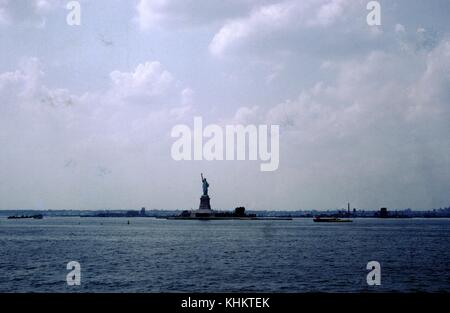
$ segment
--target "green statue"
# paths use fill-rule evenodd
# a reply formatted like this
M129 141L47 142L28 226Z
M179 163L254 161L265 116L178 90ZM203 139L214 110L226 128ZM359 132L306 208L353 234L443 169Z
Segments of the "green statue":
M202 184L203 192L203 196L208 196L208 189L209 185L206 179L205 177L204 179L202 172L201 174Z

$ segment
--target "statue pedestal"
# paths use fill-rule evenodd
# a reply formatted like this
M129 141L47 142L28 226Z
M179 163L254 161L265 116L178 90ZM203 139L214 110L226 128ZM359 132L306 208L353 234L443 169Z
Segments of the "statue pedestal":
M207 195L203 195L200 199L200 203L199 210L211 210L210 199L211 198Z

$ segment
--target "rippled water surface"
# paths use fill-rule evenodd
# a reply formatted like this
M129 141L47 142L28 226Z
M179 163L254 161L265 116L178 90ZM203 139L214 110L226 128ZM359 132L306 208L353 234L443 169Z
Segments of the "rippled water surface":
M0 223L0 292L197 292L242 292L246 291L277 292L358 292L363 291L450 292L450 219L415 219L395 220L357 219L353 223L333 224L318 224L309 219L301 219L290 221L173 221L149 218L130 219L112 218L46 218L42 220L8 220L1 218ZM366 286L367 263L373 260L381 262L382 285L377 288ZM66 283L66 263L77 260L81 265L81 287L68 287Z

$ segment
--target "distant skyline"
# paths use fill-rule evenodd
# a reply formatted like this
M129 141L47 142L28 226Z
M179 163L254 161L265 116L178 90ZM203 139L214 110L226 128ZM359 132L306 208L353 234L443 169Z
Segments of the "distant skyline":
M381 207L423 209L449 207L450 201L450 1L403 0L381 1L381 26L369 26L366 21L368 1L362 0L189 0L81 1L81 26L68 26L66 0L0 0L0 210L19 209L109 209L136 208L159 209L196 208L202 193L200 172L208 178L212 208L244 206L252 210L298 210L342 208L350 201L353 207L377 209ZM192 125L198 115L207 124L280 125L280 149L278 170L271 172L260 172L260 161L174 161L171 156L171 129L178 124Z

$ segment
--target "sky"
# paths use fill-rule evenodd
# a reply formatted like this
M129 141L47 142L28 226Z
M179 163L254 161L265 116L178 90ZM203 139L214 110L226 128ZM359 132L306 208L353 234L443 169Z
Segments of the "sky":
M396 208L426 209L450 206L450 2L446 0L381 0L381 26L368 26L366 19L368 13L366 0L182 0L95 0L81 0L81 26L69 26L66 21L69 11L64 0L0 0L0 209L139 209L197 209L201 192L200 172L208 178L212 208L223 209L244 206L248 209L269 210L327 209L346 207L346 203L361 209ZM202 117L205 124L230 125L280 125L280 162L277 171L260 172L260 161L175 161L171 155L173 126L181 124L193 125L194 117Z

